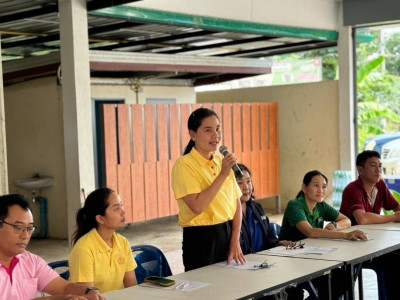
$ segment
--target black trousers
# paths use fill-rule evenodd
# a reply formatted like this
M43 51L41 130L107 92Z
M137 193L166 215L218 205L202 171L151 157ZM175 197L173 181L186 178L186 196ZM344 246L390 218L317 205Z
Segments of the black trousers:
M232 221L227 221L227 222L215 225L203 226L199 226L183 227L183 240L182 244L183 256L183 263L186 271L188 271L226 260L228 255L229 248L232 231Z

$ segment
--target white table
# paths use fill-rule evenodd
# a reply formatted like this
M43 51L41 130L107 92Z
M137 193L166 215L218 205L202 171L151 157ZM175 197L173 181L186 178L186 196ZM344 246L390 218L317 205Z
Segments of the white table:
M359 225L354 226L351 228L356 228L364 231L368 231L370 229L380 230L393 231L400 231L400 222L391 222L389 223L377 224Z
M190 292L152 288L136 286L125 289L105 293L107 300L134 299L214 299L222 300L225 299L245 299L282 288L292 283L301 283L326 274L332 270L343 265L343 262L333 261L320 261L316 263L312 260L290 257L268 256L268 263L275 263L269 269L249 270L243 270L230 268L226 268L213 265L168 277L176 280L195 281L210 283L210 285ZM247 261L255 261L260 263L264 261L265 255L251 254L246 256Z
M337 248L336 250L322 255L314 254L304 254L293 256L297 258L304 258L316 260L333 261L339 261L344 263L345 270L347 270L351 276L353 289L348 296L350 299L354 299L354 283L357 276L354 271L356 265L369 261L374 258L394 251L400 249L400 231L394 230L385 230L383 225L380 229L372 229L372 225L357 225L345 230L346 231L351 231L357 229L363 230L365 232L374 239L365 242L361 241L355 241L326 239L316 238L315 239L309 238L302 241L305 242L305 246L314 247ZM261 254L271 255L271 253L266 250L258 253ZM396 223L385 224L390 228Z

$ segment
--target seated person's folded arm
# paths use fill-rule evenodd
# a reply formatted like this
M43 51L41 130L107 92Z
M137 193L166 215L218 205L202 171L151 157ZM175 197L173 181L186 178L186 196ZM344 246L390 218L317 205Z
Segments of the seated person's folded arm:
M337 230L341 230L349 228L351 226L351 222L349 218L347 218L344 214L340 213L339 214L335 221L337 226L336 228Z
M365 212L364 210L360 209L355 209L357 210L353 211L353 215L356 220L358 224L362 225L369 224L379 224L391 222L399 222L400 220L400 211L396 211L393 215L380 215L375 213L369 212Z

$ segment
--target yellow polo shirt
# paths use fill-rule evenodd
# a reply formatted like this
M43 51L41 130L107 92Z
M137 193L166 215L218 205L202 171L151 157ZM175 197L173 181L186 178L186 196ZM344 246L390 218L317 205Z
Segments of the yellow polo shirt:
M208 206L198 215L192 212L188 206L184 202L183 197L192 194L196 194L209 187L221 171L222 161L222 156L214 154L211 160L204 158L194 147L190 153L177 159L173 167L171 179L172 183L172 187L179 206L179 225L183 227L192 226L213 225L222 223L233 219L235 213L237 208L237 199L241 197L242 193L235 179L233 170L224 182L216 196Z
M101 293L104 293L112 290L121 289L123 286L123 280L125 273L134 270L137 266L132 254L130 245L127 239L119 234L113 233L113 248L110 248L100 236L95 228L80 238L74 246L69 255L69 268L70 274L69 281L74 282L94 282L94 285L98 287Z

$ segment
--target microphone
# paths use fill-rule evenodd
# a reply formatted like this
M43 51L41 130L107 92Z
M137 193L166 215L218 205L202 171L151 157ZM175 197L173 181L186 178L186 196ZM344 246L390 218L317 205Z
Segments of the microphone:
M237 164L235 163L232 167L233 170L236 178L242 178L243 176L243 174L241 170ZM226 146L224 145L222 145L219 149L220 153L225 156L229 153L229 152Z

